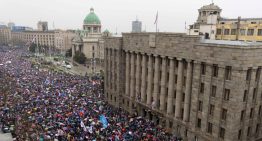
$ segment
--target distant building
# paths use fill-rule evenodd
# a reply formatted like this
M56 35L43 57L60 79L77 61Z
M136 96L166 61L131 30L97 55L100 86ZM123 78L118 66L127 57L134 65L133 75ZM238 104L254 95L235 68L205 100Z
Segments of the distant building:
M105 36L109 36L111 35L109 31L105 30L102 34L101 29L101 22L99 18L95 13L93 8L91 8L89 13L85 18L83 24L83 30L77 30L76 32L77 36L73 39L72 52L72 59L73 57L77 51L84 53L87 59L87 62L88 66L92 69L92 73L97 71L96 66L98 63L101 67L101 64L103 64L104 56L104 41L103 37Z
M37 24L37 29L40 31L48 31L48 22L43 21L39 21Z
M213 3L209 5L206 5L202 7L197 11L199 11L199 15L197 21L192 26L191 24L187 34L190 35L201 35L205 37L205 39L215 39L216 31L216 25L220 17L220 16L222 9L221 9Z
M202 36L206 39L219 40L236 40L253 42L255 41L262 42L262 18L241 18L241 17L234 19L223 18L221 17L221 13L222 9L221 9L213 3L212 4L204 6L199 9L199 15L197 20L194 24L190 26L187 32L188 35L198 35Z
M221 18L218 23L217 26L217 32L216 39L219 40L232 40L251 41L257 41L262 42L262 18L244 18L238 17L240 18L232 19L227 19Z
M9 21L8 26L12 31L12 27L16 25L14 24L16 23L10 22Z
M0 25L0 45L8 45L10 43L11 37L11 29L10 29L5 25Z
M24 26L12 26L11 30L13 31L11 32L15 32L28 31L33 31L33 28Z
M61 52L65 53L65 51L66 51L72 47L72 41L75 36L76 38L76 34L75 31L69 31L71 30L66 31L60 30L56 30L55 33L55 48L60 50Z
M138 18L137 20L132 22L132 32L141 32L142 30L142 22L140 21L138 21Z

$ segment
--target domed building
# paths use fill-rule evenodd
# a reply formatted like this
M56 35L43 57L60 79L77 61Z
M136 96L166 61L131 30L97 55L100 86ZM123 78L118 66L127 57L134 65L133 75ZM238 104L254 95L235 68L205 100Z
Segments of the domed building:
M101 33L101 26L102 28L101 22L99 18L95 13L93 8L91 8L89 13L84 19L83 24L83 28L82 30L78 30L76 31L77 37L76 36L74 40L73 38L72 55L72 59L76 52L79 51L85 54L87 60L86 64L88 69L92 69L92 72L97 72L99 71L98 66L101 68L100 66L102 66L104 58L104 41L103 37L110 35L108 34Z

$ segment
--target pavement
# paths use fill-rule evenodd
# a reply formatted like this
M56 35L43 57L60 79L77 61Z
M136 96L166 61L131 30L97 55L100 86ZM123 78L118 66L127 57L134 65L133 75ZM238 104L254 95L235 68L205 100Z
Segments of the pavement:
M13 141L13 139L11 135L11 133L2 133L0 130L0 141Z

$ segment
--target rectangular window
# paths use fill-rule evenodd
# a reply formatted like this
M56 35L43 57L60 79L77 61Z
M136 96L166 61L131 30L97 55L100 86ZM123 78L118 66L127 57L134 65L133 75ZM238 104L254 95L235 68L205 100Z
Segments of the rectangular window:
M221 119L224 120L228 119L227 118L227 109L224 109L223 107L222 111L222 115Z
M249 36L253 36L254 34L254 29L248 29L247 34Z
M224 139L225 133L225 129L221 127L220 126L219 137L223 139Z
M240 29L240 35L245 36L246 30L244 29Z
M255 133L258 134L260 129L260 124L257 124L256 128Z
M230 33L230 29L225 29L224 31L224 35L229 35Z
M258 67L257 71L256 72L256 76L255 80L258 81L259 81L260 76L261 72L261 67Z
M247 97L248 91L246 90L244 91L243 102L246 102L247 101Z
M258 36L262 36L262 29L258 29Z
M216 91L217 87L213 85L212 88L211 92L211 96L214 97L216 96Z
M202 101L199 101L198 104L198 111L202 112L202 108L203 104Z
M207 132L211 134L212 134L212 127L213 127L212 123L209 123L208 121L208 125Z
M201 128L201 119L198 118L197 127L200 128Z
M231 80L231 73L232 67L230 66L226 66L225 71L225 79L227 80Z
M225 89L224 92L224 97L223 97L225 101L228 101L230 96L230 89Z
M240 140L242 135L242 130L240 129L238 133L238 140Z
M260 104L258 114L260 116L262 116L262 106Z
M254 112L254 109L252 108L251 107L250 114L250 118L253 118L254 113L253 115Z
M231 35L236 35L236 31L238 30L234 29L231 29Z
M201 83L200 88L200 93L204 93L204 83Z
M221 29L217 29L217 35L221 35Z
M257 92L257 88L254 88L253 91L253 101L257 100L256 99Z
M251 133L251 127L248 127L247 134L248 137L250 137Z
M248 68L246 78L247 81L250 81L251 79L252 72L252 68Z
M242 110L241 113L240 121L243 121L245 116L245 110Z
M215 107L214 105L210 104L209 113L209 115L213 116L214 115L214 111Z
M204 75L205 75L206 71L206 64L202 62L201 65L201 74Z
M213 67L213 77L217 77L218 75L218 68L219 70L218 65L214 64Z

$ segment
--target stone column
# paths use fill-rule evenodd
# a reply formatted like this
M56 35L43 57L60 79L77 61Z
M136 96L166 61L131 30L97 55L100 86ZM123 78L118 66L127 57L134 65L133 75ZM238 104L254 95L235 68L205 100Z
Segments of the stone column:
M154 69L154 87L153 91L154 89L153 94L154 108L158 108L156 109L160 108L158 107L159 103L158 104L159 94L159 71L160 65L159 67L160 61L160 60L158 56L154 56L155 60Z
M161 76L161 83L160 98L160 109L161 111L165 110L165 105L166 101L165 103L166 91L166 72L167 74L166 69L166 58L165 56L161 56L162 58L162 66L161 71L162 69Z
M153 59L151 55L147 56L149 57L148 66L148 70L147 85L147 105L151 106L152 98L152 80L153 76L152 72L153 74L152 70L153 64L152 58Z
M112 59L112 55L111 52L112 54L111 49L109 49L108 52L108 62L109 66L108 75L109 77L108 78L109 82L113 81L112 80L112 74L111 76L112 68L112 62L111 64ZM111 89L112 84L113 83L109 83L109 89ZM90 64L89 68L90 66L90 70L92 66Z
M169 76L168 88L168 92L167 107L167 114L169 114L169 115L173 113L173 107L174 91L174 77L175 65L174 58L168 58L170 59Z
M141 88L141 99L143 103L146 103L146 55L144 54L142 54L142 73Z
M176 102L175 117L177 118L181 118L181 111L182 95L182 91L183 75L183 63L182 59L178 58L180 59L176 59L178 60L178 72L177 77L178 75L177 80L176 95Z
M125 93L128 97L129 95L129 89L130 83L129 85L130 80L129 75L130 77L130 62L129 64L130 60L130 55L127 51L126 53L126 68L125 66L126 72L125 70L126 74L126 78L125 89Z
M140 84L141 80L140 82L141 70L141 59L140 54L137 53L136 66L136 84L135 82L136 86L136 91L135 92L136 96L136 100L138 100L138 98L141 98L140 88Z
M183 118L185 119L182 119L186 122L190 121L189 120L190 105L191 93L192 76L192 64L191 60L188 60L187 63L187 68L186 83L185 97L184 108L184 113Z
M105 69L105 86L104 84L105 88L106 89L107 89L108 83L108 63L106 62L104 63ZM104 50L105 54L104 52L105 58L105 60L108 60L108 49L106 49Z
M135 85L134 87L135 83L135 55L133 51L131 54L131 75L130 73L131 77L130 80L131 78L130 85L130 98L132 98L133 99L135 95Z
M112 54L111 58L112 64L112 70L111 71L112 75L110 76L112 76L111 80L112 86L112 90L115 91L115 68L116 70L115 65L115 51L116 50L112 49ZM94 65L93 63L93 67L96 67Z

